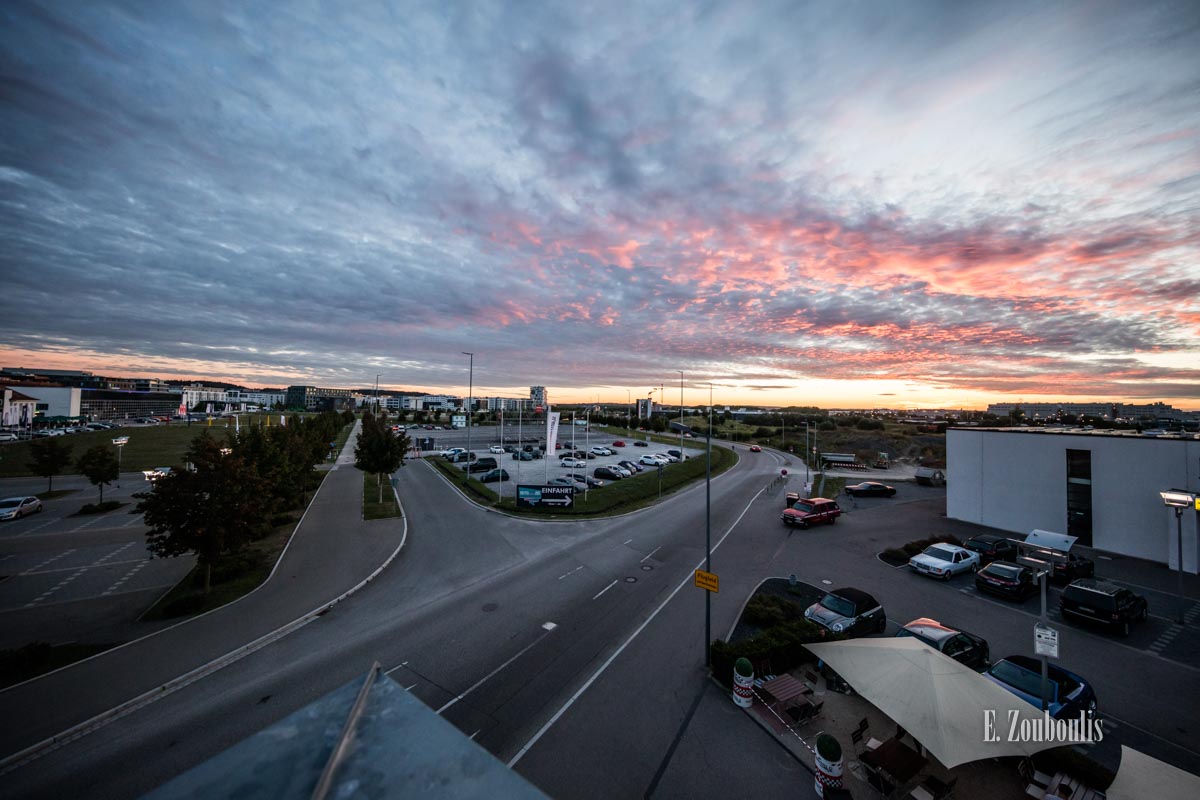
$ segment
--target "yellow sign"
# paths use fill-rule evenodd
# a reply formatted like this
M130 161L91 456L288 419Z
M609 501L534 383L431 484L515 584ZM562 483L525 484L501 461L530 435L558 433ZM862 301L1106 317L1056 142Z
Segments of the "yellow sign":
M1195 498L1194 506L1195 504L1195 510L1200 511L1200 495Z
M715 593L719 592L719 579L716 574L700 570L696 570L695 575L695 586L709 591Z

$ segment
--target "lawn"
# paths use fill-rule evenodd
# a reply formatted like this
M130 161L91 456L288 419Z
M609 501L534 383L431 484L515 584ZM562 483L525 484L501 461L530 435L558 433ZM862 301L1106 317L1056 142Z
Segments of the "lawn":
M379 502L380 489L376 474L363 473L363 519L370 520L399 517L402 515L391 486L385 478L382 489L383 502Z

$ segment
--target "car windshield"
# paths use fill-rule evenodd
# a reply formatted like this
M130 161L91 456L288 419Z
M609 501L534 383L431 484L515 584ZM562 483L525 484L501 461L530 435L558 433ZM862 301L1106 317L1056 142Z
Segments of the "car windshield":
M968 540L965 545L966 548L976 552L987 552L990 548L988 543L975 540Z
M814 509L814 505L812 503L805 501L797 501L793 506L794 510L811 513Z
M823 599L820 604L827 609L844 617L855 617L855 606L851 601L833 594L827 594Z
M933 640L907 628L902 628L897 634L897 638L910 637L916 638L930 646L938 649L937 643Z
M993 676L1002 682L1013 687L1026 694L1036 697L1041 697L1041 676L1003 659L995 663L989 671ZM1048 682L1051 699L1055 701L1057 694L1057 683L1052 677Z
M924 555L945 561L954 561L954 551L944 548L935 546L931 546L924 551Z
M21 501L20 499L6 499L0 502L0 509L17 507Z
M984 569L984 572L995 577L1011 580L1017 580L1020 574L1020 568L1013 566L994 563Z

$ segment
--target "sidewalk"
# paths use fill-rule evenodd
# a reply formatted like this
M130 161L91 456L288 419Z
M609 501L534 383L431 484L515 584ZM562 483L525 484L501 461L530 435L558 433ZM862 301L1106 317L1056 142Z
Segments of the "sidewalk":
M366 523L361 519L362 480L353 466L353 447L358 429L357 424L334 467L313 499L269 579L257 589L235 602L95 657L0 692L0 712L6 719L21 719L23 724L7 726L0 733L0 755L8 756L114 710L136 697L147 700L173 687L181 675L193 680L259 648L356 590L399 551L405 532L404 521Z

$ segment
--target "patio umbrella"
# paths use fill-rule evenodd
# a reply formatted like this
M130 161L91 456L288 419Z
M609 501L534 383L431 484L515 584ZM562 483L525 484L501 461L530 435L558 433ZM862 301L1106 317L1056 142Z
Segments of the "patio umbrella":
M947 768L977 760L1007 756L1029 756L1041 750L1062 745L1062 741L1028 741L1009 734L1013 719L1029 728L1042 725L1043 717L1041 711L969 668L911 637L860 639L804 645L849 683L855 691L911 734ZM990 711L993 724L994 742L985 738L985 723Z
M1191 800L1200 796L1200 777L1153 758L1123 745L1121 749L1121 762L1115 780L1106 791L1108 800L1136 800L1140 798L1154 798L1158 800Z

